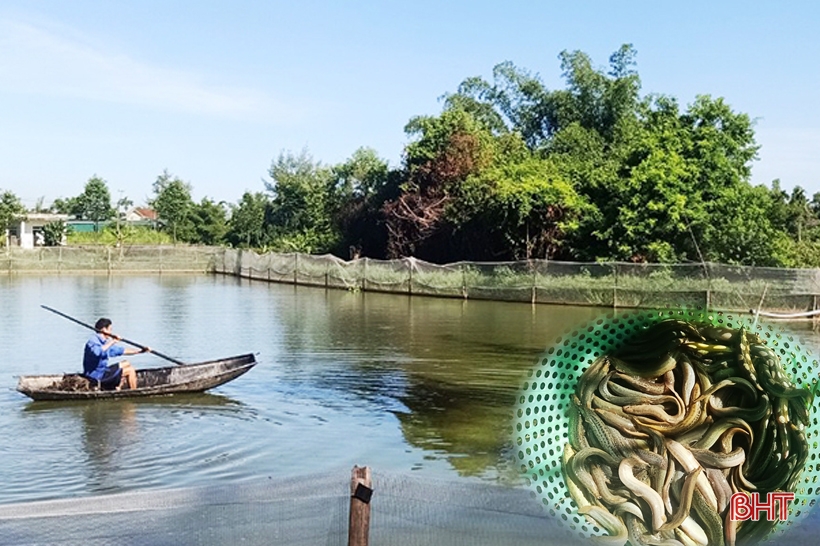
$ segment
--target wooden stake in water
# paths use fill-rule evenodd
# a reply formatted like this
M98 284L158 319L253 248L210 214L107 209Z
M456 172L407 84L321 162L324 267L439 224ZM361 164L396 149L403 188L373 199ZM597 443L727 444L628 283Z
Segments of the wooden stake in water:
M348 546L368 546L369 538L370 510L370 500L372 495L370 467L353 466L351 478L351 492L349 526Z

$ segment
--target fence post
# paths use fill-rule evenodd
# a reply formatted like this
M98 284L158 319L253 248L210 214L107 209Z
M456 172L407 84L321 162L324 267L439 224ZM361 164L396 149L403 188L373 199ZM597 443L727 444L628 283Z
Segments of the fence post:
M361 288L364 293L367 289L367 271L368 259L366 256L364 259L363 271L361 283Z
M298 284L298 261L299 253L295 251L294 256L294 276L293 281L294 285Z
M462 291L463 299L467 299L468 298L466 281L466 273L464 264L462 262L461 266L462 278Z
M712 299L712 288L711 275L707 265L704 261L703 266L704 275L706 276L707 286L705 297L705 309L709 309L711 307Z
M412 257L406 259L406 263L408 264L409 271L408 290L408 294L412 296L413 274L413 264Z
M537 300L536 293L537 295L537 271L536 260L531 260L530 264L532 268L533 275L532 276L532 285L531 304L535 304Z
M348 546L367 546L369 542L370 502L373 491L371 487L371 475L370 468L354 466L351 477L351 490L349 524Z
M236 276L241 278L242 274L241 269L241 264L243 249L240 248L236 250L236 254L234 258L233 269L233 274Z
M614 280L613 295L613 309L617 309L617 293L618 281L617 268L617 264L613 264L613 276Z

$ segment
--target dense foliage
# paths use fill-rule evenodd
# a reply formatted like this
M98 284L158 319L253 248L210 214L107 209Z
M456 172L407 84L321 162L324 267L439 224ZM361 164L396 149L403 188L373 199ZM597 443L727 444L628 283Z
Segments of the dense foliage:
M81 217L93 221L95 225L95 231L99 231L100 222L106 221L113 217L115 213L114 209L111 204L111 196L106 181L95 175L86 184L83 193L78 196L74 202L74 212Z
M63 220L58 220L47 223L43 226L42 231L44 240L43 243L46 246L58 246L64 243L65 239L69 232L68 227Z
M6 234L16 217L25 213L26 210L18 196L10 191L2 191L0 194L0 242L7 243Z
M175 242L230 245L274 250L388 258L412 255L429 261L541 259L664 262L708 261L765 266L820 266L820 193L810 200L800 186L787 194L775 180L770 187L750 184L752 164L758 152L751 117L734 111L724 99L702 94L684 108L671 96L656 94L642 95L634 48L625 44L610 57L607 68L596 68L585 53L564 51L559 56L565 88L549 90L539 77L507 61L494 67L490 81L476 76L463 81L454 92L445 94L441 113L411 118L404 129L409 139L400 165L392 168L370 148L358 148L346 162L325 166L304 150L299 153L283 152L273 160L262 192L247 192L234 204L217 203L207 198L196 204L191 197L191 185L165 171L155 180L150 204L159 214L159 227ZM51 209L97 222L114 215L105 181L94 176L80 196L56 200ZM0 205L0 223L6 211L10 205Z

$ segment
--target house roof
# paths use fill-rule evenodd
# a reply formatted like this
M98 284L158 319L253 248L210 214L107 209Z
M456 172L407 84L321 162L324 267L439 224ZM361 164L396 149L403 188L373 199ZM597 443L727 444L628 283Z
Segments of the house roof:
M65 221L69 219L69 215L62 214L42 213L24 213L15 217L18 221L21 220L29 222L48 222L61 220Z
M132 212L138 215L147 220L158 220L158 215L156 211L150 208L144 207L135 207Z

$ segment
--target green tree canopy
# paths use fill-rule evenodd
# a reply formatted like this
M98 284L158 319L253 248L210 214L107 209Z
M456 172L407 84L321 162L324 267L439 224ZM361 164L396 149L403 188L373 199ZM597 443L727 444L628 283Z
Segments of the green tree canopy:
M228 230L227 221L227 211L223 202L218 203L206 197L202 199L200 203L193 205L191 212L191 222L193 226L194 234L194 238L193 242L206 245L218 245L223 243Z
M226 239L235 246L257 248L267 245L266 218L270 204L266 195L261 192L245 192L237 205L232 206L230 217L228 221Z
M333 219L340 207L339 194L335 185L332 170L313 160L306 149L297 155L283 152L272 163L269 173L272 181L265 184L271 196L270 213L267 219L270 227L271 243L274 248L283 251L295 251L315 253L327 252L338 243L340 236Z
M340 256L347 257L355 256L362 252L369 256L382 256L388 239L381 221L380 209L383 203L397 195L397 180L396 173L390 171L387 161L380 158L372 148L359 148L344 162L333 167L331 171L334 204L332 222L336 229L341 235L336 251Z
M70 216L79 217L82 213L78 197L61 198L61 197L54 200L49 210L54 213L70 215Z
M677 261L699 259L695 247L696 241L708 260L747 264L782 264L779 247L786 229L801 231L809 220L797 204L785 215L791 219L768 223L757 218L770 216L774 209L758 199L762 193L749 185L751 165L757 153L752 120L745 114L734 112L723 99L701 95L682 112L675 99L662 95L641 96L635 49L625 44L610 57L608 71L594 67L589 57L581 52L562 52L559 57L567 88L550 91L538 77L508 62L495 66L492 83L476 77L465 80L454 94L446 95L445 109L467 111L495 138L517 133L531 153L550 162L554 180L564 180L580 199L563 194L578 212L568 228L558 230L568 237L561 243L559 256L585 260ZM744 249L729 251L724 234L735 233L739 225L757 225L771 244L744 245ZM750 201L728 215L729 203L737 205L740 198ZM408 158L413 157L419 142L408 145ZM498 195L482 207L493 209ZM511 226L504 231L515 240Z
M25 208L17 195L10 191L2 191L0 194L0 236L4 236L7 231L16 217L25 213Z
M414 117L405 129L413 139L406 149L404 176L401 195L386 204L383 210L389 235L388 253L393 256L411 254L436 261L459 259L491 259L551 258L562 248L568 235L577 230L579 218L589 207L554 161L530 149L519 132L502 130L482 111L469 107L472 102L448 101L440 117Z
M163 229L170 233L174 242L182 240L189 240L194 235L190 215L194 205L191 196L191 185L172 175L166 169L157 178L153 185L154 198L149 202L157 213L158 217L163 224Z
M338 199L367 199L380 193L384 188L388 181L389 170L387 162L380 158L374 149L362 147L356 150L348 160L332 168L331 175L334 180L333 187Z
M590 207L585 198L579 195L553 162L533 155L501 161L473 176L467 178L458 192L462 198L454 202L447 216L462 216L458 231L470 231L466 234L459 234L459 240L479 240L482 246L471 248L469 254L486 259L551 259L562 251L567 238L577 231L579 220ZM466 211L458 210L470 203Z
M44 239L44 246L57 246L62 245L65 237L69 233L69 228L63 220L58 220L56 221L50 222L44 225L42 231Z
M86 184L83 193L78 196L75 201L76 211L80 218L95 222L95 231L99 231L99 223L110 219L114 216L115 211L111 204L111 195L106 181L95 174Z

